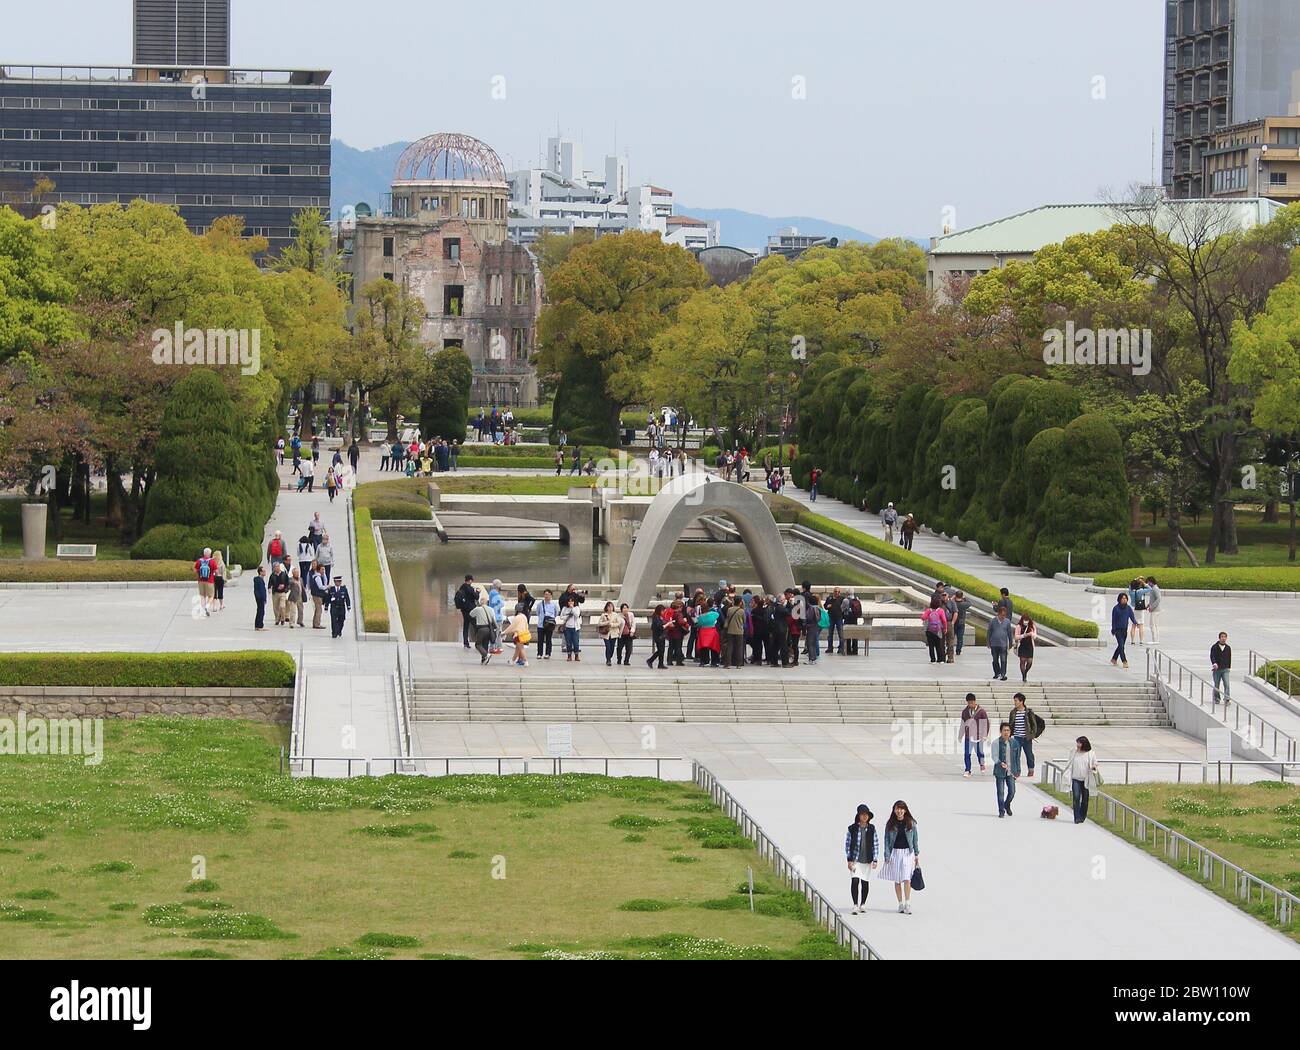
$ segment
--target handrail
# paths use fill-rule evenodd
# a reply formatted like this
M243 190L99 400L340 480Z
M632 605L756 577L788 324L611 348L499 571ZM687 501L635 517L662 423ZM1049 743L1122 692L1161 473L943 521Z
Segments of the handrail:
M1231 703L1229 698L1224 698L1222 715L1219 710L1219 692L1210 681L1160 650L1148 648L1146 652L1148 678L1157 682L1163 681L1188 700L1195 703L1213 718L1239 734L1243 733L1243 716L1245 722L1244 733L1250 745L1264 749L1268 735L1272 735L1272 755L1290 764L1300 758L1300 747L1295 739L1272 723L1237 703ZM1207 689L1211 697L1208 708L1206 702ZM1193 683L1199 683L1199 690L1190 688ZM1185 680L1188 688L1184 689Z
M400 752L405 756L409 756L411 748L410 725L410 710L408 686L409 660L407 669L403 667L401 645L396 648L397 667L394 679L394 689L399 747Z
M1182 783L1182 767L1189 766L1201 770L1201 783L1207 783L1211 765L1217 769L1218 782L1222 784L1222 773L1226 766L1228 773L1228 783L1234 783L1234 766L1263 767L1270 770L1276 769L1280 782L1285 783L1288 768L1296 770L1292 775L1294 781L1300 782L1300 762L1288 761L1233 760L1208 763L1203 760L1168 760L1137 758L1098 758L1098 764L1124 765L1124 784L1129 784L1131 767L1151 767L1176 766L1176 783Z
M759 855L773 865L779 878L788 886L802 894L811 905L816 921L834 935L838 944L848 946L854 960L881 960L881 956L861 935L845 923L838 909L808 881L801 867L791 862L761 827L709 770L697 761L692 761L693 779L740 828L743 834L755 843Z
M352 777L354 764L363 764L363 776L387 775L374 769L390 767L393 774L410 773L410 767L420 764L442 763L444 776L452 776L451 763L470 764L478 766L495 764L495 773L475 768L462 775L517 775L521 773L558 776L565 774L564 763L603 763L603 772L599 775L610 776L610 763L655 763L654 779L663 780L663 763L683 763L690 760L679 756L513 756L370 756L366 757L314 755L293 757L290 761L298 763L298 769L309 768L308 776L315 776L316 763L346 763L347 777ZM537 763L549 763L549 769L533 769ZM508 764L521 765L523 770L506 769ZM569 770L570 774L590 773L590 770ZM418 775L438 775L427 773Z
M1099 804L1094 811L1095 818L1104 813L1106 822L1113 826L1118 822L1124 833L1159 848L1162 857L1171 859L1181 871L1183 863L1195 865L1197 878L1204 883L1213 884L1217 866L1220 888L1226 888L1228 874L1232 873L1232 897L1249 909L1255 899L1253 890L1258 889L1258 901L1264 904L1266 895L1271 895L1273 916L1278 925L1293 924L1296 917L1296 905L1300 905L1300 897L1263 880L1184 835L1151 817L1129 806L1103 791L1094 789L1089 793ZM1043 784L1051 779L1054 790L1064 793L1062 782L1066 772L1065 767L1054 761L1041 762Z
M300 650L294 685L294 698L292 715L293 725L290 744L290 758L296 757L301 749L303 742L303 730L305 726L306 686L306 675L305 650L300 644Z
M1270 681L1270 676L1277 676L1286 675L1288 683L1285 692L1290 696L1300 696L1300 677L1282 665L1282 661L1273 661L1252 649L1248 653L1248 675L1255 677L1259 677L1268 684L1281 688L1277 680ZM1267 675L1258 673L1267 665L1272 665Z

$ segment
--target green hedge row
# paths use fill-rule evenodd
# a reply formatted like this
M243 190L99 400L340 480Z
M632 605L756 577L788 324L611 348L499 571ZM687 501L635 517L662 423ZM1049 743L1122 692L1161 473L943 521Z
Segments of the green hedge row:
M915 384L894 398L875 388L876 381L864 368L836 354L826 354L809 364L800 391L798 484L806 489L812 468L824 471L820 490L842 501L878 511L890 502L934 530L977 542L982 550L1050 576L1065 569L1069 553L1076 571L1104 572L1140 562L1140 554L1128 531L1128 492L1121 437L1111 422L1101 414L1083 414L1080 393L1068 384L1017 375L1003 376L984 397L942 394L930 386Z
M371 526L372 518L370 509L358 507L354 506L354 522L357 551L357 570L365 631L373 633L388 633L390 628L388 609L377 547L375 543Z
M904 567L950 584L969 594L995 603L1000 596L999 589L982 580L959 571L949 566L867 535L855 529L816 514L805 511L798 515L797 523L813 530ZM1017 595L1012 595L1016 613L1027 613L1040 625L1058 630L1070 637L1085 639L1099 637L1098 623L1076 618L1054 609L1036 603Z
M0 653L0 686L20 686L151 688L292 688L295 680L295 662L286 652L247 650L222 652L125 653L119 652L91 653Z
M1300 695L1300 661L1271 661L1263 665L1256 674L1263 680L1292 695ZM1290 676L1284 673L1278 672L1290 672Z
M368 508L371 521L392 520L419 520L430 521L433 512L426 501L390 499L371 503Z
M174 560L141 561L117 559L108 561L66 562L49 560L38 562L0 561L0 582L12 583L115 582L174 582L194 579L193 563Z
M1161 587L1182 590L1300 591L1300 566L1276 565L1246 567L1158 568L1146 567L1126 568L1093 576L1095 585L1110 588L1127 588L1131 580L1138 576L1156 575Z
M774 464L778 461L779 445L762 446L750 455L751 469L756 468L761 470L764 458L770 453ZM715 465L719 454L719 447L712 444L706 444L699 449L699 457L709 466ZM783 460L784 466L793 466L796 456L796 447L793 443L785 444L785 453Z

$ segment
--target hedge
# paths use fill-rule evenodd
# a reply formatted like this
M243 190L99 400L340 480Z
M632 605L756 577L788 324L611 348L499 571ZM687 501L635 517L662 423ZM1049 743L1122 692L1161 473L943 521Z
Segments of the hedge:
M390 630L388 607L379 560L378 550L373 537L371 511L365 508L357 507L354 502L354 519L358 564L357 568L364 627L367 632L385 634Z
M295 662L287 653L278 651L245 650L220 652L132 653L128 652L80 653L0 653L0 686L20 686L146 688L292 688L295 680Z
M1000 598L1000 590L984 581L960 572L949 566L872 537L850 527L813 513L805 511L798 515L797 523L832 538L909 569L951 584L968 594L993 602ZM1053 628L1072 638L1099 638L1098 623L1077 618L1012 594L1016 611L1026 613L1042 626Z
M412 500L384 500L371 503L368 508L369 515L372 521L391 520L417 520L430 521L433 513L427 502Z
M1269 661L1258 670L1257 675L1265 681L1292 695L1300 695L1300 661ZM1288 672L1295 677L1290 679L1286 674L1280 674L1279 670Z
M194 580L193 562L174 560L161 560L147 561L119 559L106 561L69 562L48 560L35 562L0 560L0 582L10 583L115 582L170 582Z
M1300 591L1300 566L1275 565L1267 566L1155 568L1150 566L1127 568L1095 575L1094 585L1108 588L1126 588L1134 577L1155 575L1161 587L1179 590Z

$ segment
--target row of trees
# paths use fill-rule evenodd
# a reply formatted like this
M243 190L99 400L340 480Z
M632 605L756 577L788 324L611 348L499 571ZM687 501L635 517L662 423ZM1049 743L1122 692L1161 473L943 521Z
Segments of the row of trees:
M924 287L925 257L917 245L893 241L810 251L795 260L764 259L745 280L714 288L689 254L646 234L584 242L559 237L540 251L549 294L539 329L541 370L556 387L555 423L586 441L612 441L619 414L629 406L672 405L710 426L719 445L762 446L783 432L792 411L813 443L804 451L827 456L833 483L852 484L874 510L887 490L897 500L936 480L926 457L942 426L964 434L961 454L977 455L998 423L998 401L1023 377L1056 381L1031 401L1057 405L1041 423L1022 423L1018 467L1036 435L1076 425L1109 448L1118 433L1122 484L1110 485L1105 505L1116 518L1097 535L1120 537L1138 525L1141 506L1158 507L1167 523L1169 565L1189 551L1182 534L1184 508L1209 505L1211 521L1204 561L1238 551L1236 505L1260 504L1274 521L1279 500L1291 506L1293 558L1300 440L1300 206L1285 207L1268 223L1244 228L1233 203L1173 202L1149 198L1112 204L1113 227L1075 237L935 295ZM1045 351L1045 337L1070 325L1073 331L1136 330L1151 349L1149 361L1060 362ZM959 482L952 495L920 499L952 531L993 543L1001 513ZM1077 550L1068 531L1048 536L1018 508L996 547L1025 563L1056 564L1060 548ZM858 437L819 444L817 429L849 408ZM1002 478L994 455L966 466ZM882 447L879 441L905 442L912 425L910 452ZM1132 548L1104 538L1116 556L1132 557ZM1037 456L1057 439L1047 436L1034 448ZM1012 428L1020 409L1001 422ZM986 523L969 518L984 508Z

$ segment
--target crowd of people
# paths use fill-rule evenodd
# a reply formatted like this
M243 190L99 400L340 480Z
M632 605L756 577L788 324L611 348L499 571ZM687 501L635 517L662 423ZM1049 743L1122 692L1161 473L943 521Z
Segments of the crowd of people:
M407 477L431 477L435 474L459 470L458 461L461 450L461 442L455 439L450 441L441 437L425 439L417 434L407 441L401 439L380 445L379 472L396 472Z
M330 616L333 637L340 637L352 600L341 575L331 575L335 560L334 548L320 515L317 511L292 549L280 530L275 531L266 548L266 563L258 567L253 587L256 610L254 625L255 630L266 630L265 615L268 600L272 608L275 627L305 628L305 606L309 599L313 606L312 629L323 629L322 614Z

